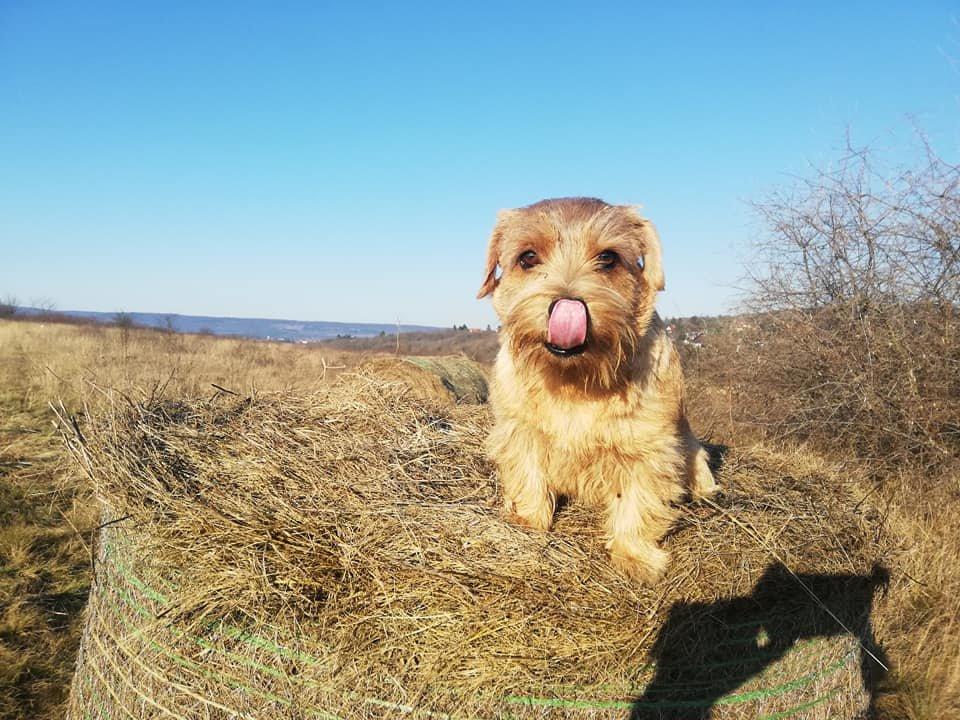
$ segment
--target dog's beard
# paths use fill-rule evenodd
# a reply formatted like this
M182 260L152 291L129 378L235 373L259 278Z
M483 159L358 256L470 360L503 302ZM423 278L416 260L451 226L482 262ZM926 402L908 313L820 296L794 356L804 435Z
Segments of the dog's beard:
M545 382L581 388L586 391L613 389L626 377L636 356L638 344L651 318L637 317L637 305L610 288L600 287L580 297L586 305L589 319L586 343L580 353L557 356L546 347L548 314L551 303L557 298L556 293L536 292L517 298L504 317L503 327L506 343L518 366L535 370Z

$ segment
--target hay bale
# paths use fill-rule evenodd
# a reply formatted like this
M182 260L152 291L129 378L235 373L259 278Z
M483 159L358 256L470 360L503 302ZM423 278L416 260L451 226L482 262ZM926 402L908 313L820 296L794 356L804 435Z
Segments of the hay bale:
M479 404L487 401L489 392L487 371L482 365L462 355L445 356L379 356L366 361L357 367L357 372L384 380L401 382L410 388L413 396L421 399L468 404Z
M110 524L105 526L68 717L351 718L407 714L453 717L695 717L712 704L715 718L752 718L790 712L813 718L854 717L866 707L860 657L872 641L868 620L873 590L872 568L883 550L872 541L871 516L849 485L825 482L815 467L776 467L774 458L746 453L731 457L723 476L728 491L718 503L689 506L668 543L674 561L663 584L640 589L610 568L594 514L575 504L562 509L554 532L539 534L505 522L498 515L496 481L480 450L490 421L487 408L413 400L399 385L357 375L314 397L275 396L191 402L153 401L89 421L72 443L95 481ZM832 612L829 617L773 559L772 548Z

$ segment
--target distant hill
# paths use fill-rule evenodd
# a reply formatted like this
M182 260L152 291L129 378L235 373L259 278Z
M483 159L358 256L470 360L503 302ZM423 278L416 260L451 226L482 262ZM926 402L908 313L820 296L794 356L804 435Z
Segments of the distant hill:
M199 316L159 313L128 312L121 315L138 326L173 330L177 332L209 334L293 342L306 342L324 340L346 336L360 338L376 337L382 333L396 335L397 324L358 323L272 319ZM57 315L103 323L115 323L118 318L118 313L67 310L57 311ZM444 329L430 326L400 324L401 333L415 332L422 333L438 332ZM15 314L28 317L32 316L51 315L50 311L37 308L18 307Z

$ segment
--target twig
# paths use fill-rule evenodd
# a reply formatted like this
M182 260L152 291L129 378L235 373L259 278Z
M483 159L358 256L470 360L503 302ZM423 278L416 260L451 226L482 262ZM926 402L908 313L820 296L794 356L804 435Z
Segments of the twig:
M124 521L131 518L133 516L129 514L118 518L114 519L103 523L94 528L94 532L101 530Z
M325 358L321 357L321 360L323 371L322 370L321 380L325 379L326 373L328 369L343 369L347 366L343 365L327 365Z

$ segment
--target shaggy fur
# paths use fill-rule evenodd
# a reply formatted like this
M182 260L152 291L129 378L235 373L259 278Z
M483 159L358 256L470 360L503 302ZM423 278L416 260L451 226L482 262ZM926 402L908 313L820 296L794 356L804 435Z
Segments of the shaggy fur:
M682 371L676 352L655 309L656 293L664 288L659 239L652 224L630 207L614 206L592 198L546 200L524 208L500 212L489 245L486 276L478 297L493 296L493 305L501 321L501 348L496 361L490 390L495 423L487 448L499 471L506 510L524 524L543 531L550 529L558 496L572 497L605 508L607 545L614 562L636 580L652 584L662 576L668 557L658 544L677 516L674 504L686 494L701 498L716 491L706 452L692 432L685 415ZM549 312L553 302L566 297L584 302L588 319L586 341L579 354L559 356L547 348Z

